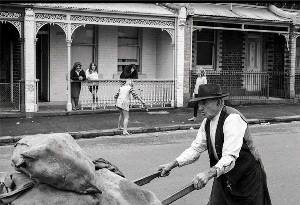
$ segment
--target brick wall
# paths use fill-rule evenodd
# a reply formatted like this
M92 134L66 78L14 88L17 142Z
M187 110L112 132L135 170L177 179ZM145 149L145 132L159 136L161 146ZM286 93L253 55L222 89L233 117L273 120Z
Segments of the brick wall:
M284 75L280 72L284 72L286 54L285 53L287 52L285 39L283 36L276 34L266 34L264 35L265 47L265 52L266 58L265 56L266 61L265 64L267 68L267 70L270 74L269 83L269 90L270 96L279 97L284 97Z
M223 31L222 55L222 59L220 67L221 67L221 70L226 71L242 71L243 67L244 51L243 47L244 41L244 35L242 32L232 31Z
M245 42L244 35L246 35L242 32L232 31L223 31L222 34L223 38L222 39L222 43L221 47L222 51L222 56L220 66L220 70L225 71L242 71L244 70L245 62ZM233 80L221 78L219 80L223 82L219 84L227 85L240 87L243 86L243 77L244 76L240 75L241 76L235 75ZM209 84L209 80L208 78L208 82Z

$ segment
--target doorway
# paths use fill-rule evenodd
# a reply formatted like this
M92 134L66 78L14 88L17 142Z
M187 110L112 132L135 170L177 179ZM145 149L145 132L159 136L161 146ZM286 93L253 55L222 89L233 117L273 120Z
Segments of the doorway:
M49 68L49 39L50 41L49 34L49 25L45 25L39 31L37 35L36 52L36 78L39 80L38 85L38 101L41 102L49 102L50 100L50 96L49 92L50 84L49 86L50 81Z
M262 71L262 37L258 35L248 35L248 37L246 43L246 73L247 73L244 78L244 88L248 91L260 91L261 89L261 80L262 80L260 72Z

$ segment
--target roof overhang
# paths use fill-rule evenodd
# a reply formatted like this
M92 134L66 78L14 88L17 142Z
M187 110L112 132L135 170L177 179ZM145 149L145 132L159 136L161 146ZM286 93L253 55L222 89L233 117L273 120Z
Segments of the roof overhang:
M193 21L193 25L194 29L200 29L204 28L213 29L226 30L249 31L260 32L283 33L289 33L289 28L292 23L292 19L279 16L275 14L266 7L258 7L248 6L237 4L223 4L201 3L191 5L194 10Z
M155 16L174 17L177 15L168 9L153 3L23 3L24 5L32 7L37 9L58 10L78 12L103 13L117 14L128 15L136 15Z

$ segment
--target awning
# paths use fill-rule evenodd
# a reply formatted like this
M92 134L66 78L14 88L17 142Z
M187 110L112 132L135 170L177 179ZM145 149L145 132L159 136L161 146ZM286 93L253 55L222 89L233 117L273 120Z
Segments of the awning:
M205 3L194 3L190 4L191 7L194 11L194 16L205 17L215 17L231 19L235 20L240 19L238 20L254 21L252 22L258 21L277 22L288 23L292 21L291 19L282 17L279 16L270 11L267 7L249 5L241 4L235 4L225 3L221 4Z

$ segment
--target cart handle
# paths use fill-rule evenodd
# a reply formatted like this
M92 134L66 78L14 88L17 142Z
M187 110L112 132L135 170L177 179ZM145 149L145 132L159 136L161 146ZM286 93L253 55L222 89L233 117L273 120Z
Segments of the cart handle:
M161 171L158 171L154 173L143 177L134 181L134 183L138 185L138 186L142 186L149 183L154 179L160 177Z
M193 183L187 185L179 191L173 194L164 200L162 201L162 205L168 205L181 198L186 195L195 190L195 188Z

